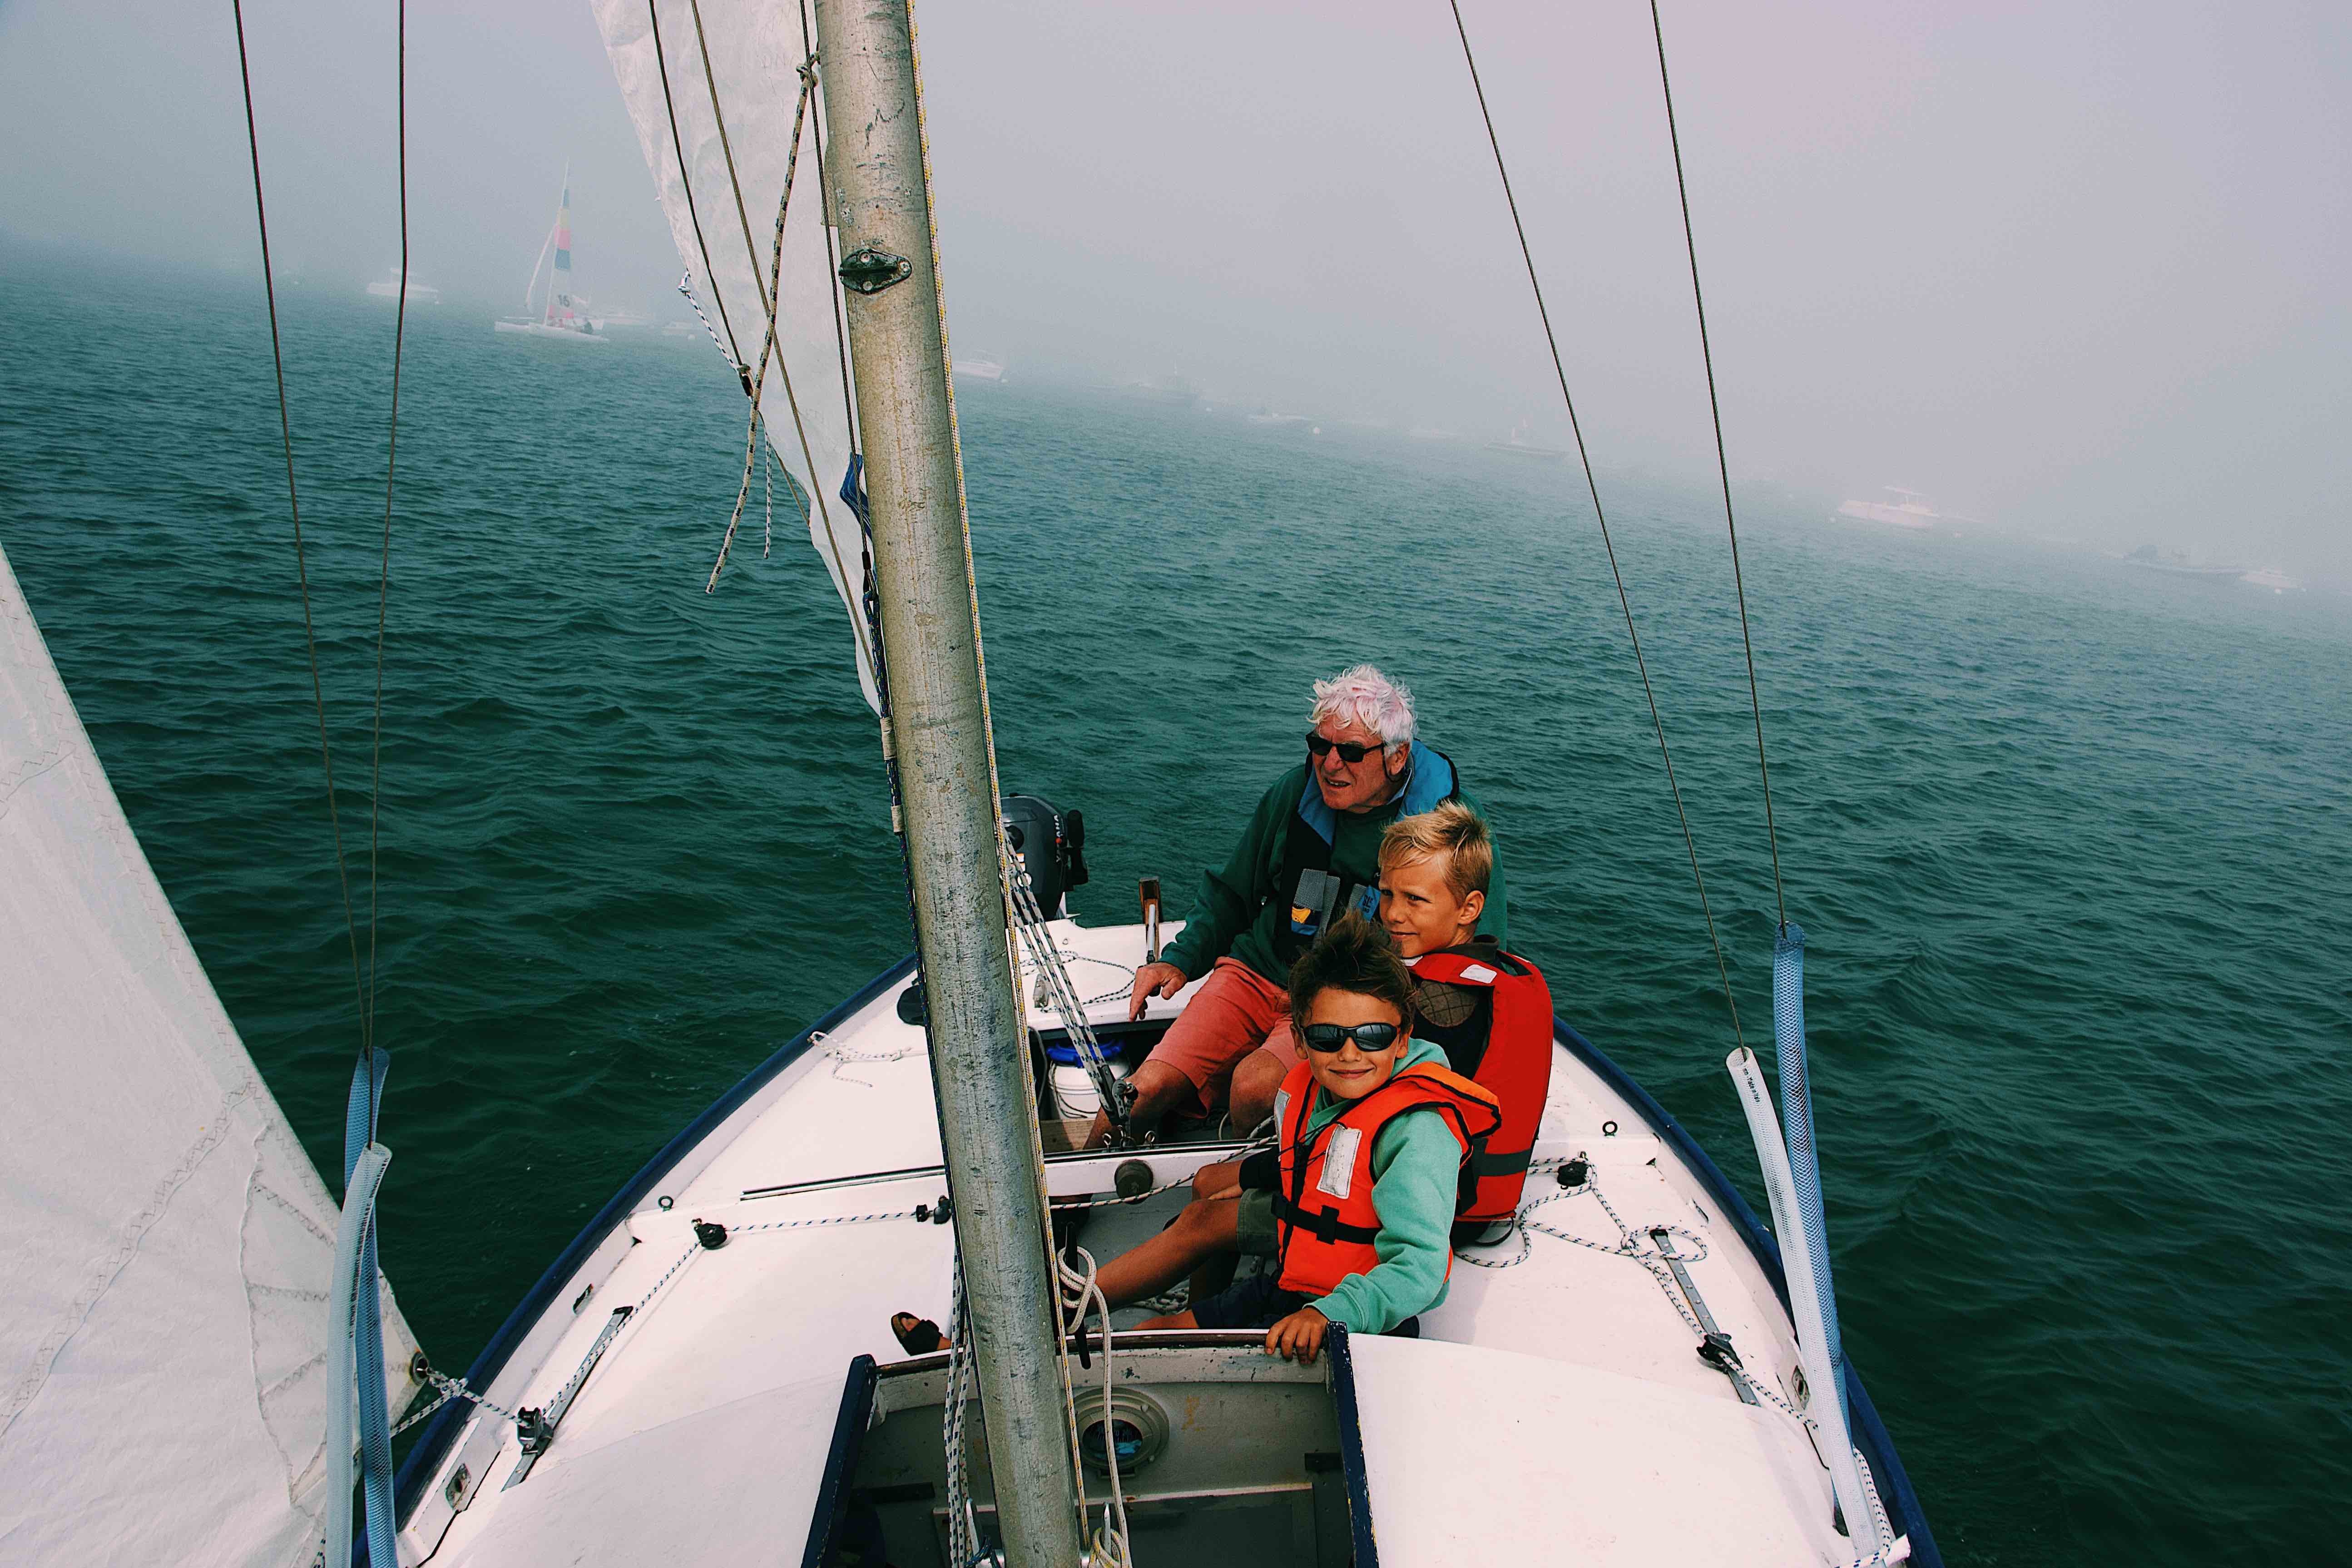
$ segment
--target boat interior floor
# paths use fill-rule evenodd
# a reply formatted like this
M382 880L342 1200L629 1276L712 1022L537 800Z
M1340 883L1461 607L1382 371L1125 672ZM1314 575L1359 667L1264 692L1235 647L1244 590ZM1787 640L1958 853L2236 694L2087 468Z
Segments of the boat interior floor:
M1130 1553L1138 1568L1215 1562L1234 1568L1342 1568L1353 1552L1340 1424L1324 1365L1305 1366L1263 1356L1251 1335L1204 1335L1118 1352L1108 1428L1118 1449ZM947 1472L942 1431L948 1371L943 1354L851 1373L837 1432L856 1434L837 1486L820 1498L812 1527L813 1561L827 1563L887 1563L897 1568L949 1568ZM1111 1498L1099 1352L1073 1367L1092 1537ZM996 1541L993 1479L977 1417L966 1423L974 1521L984 1547Z

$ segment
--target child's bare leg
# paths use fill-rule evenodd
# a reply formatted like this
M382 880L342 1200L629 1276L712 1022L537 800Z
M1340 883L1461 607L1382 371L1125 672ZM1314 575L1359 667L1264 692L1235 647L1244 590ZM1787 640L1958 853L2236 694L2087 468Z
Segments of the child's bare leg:
M1139 1330L1177 1329L1192 1329L1199 1326L1193 1313L1189 1310L1178 1313L1151 1318L1136 1326Z
M1101 1267L1097 1279L1111 1306L1119 1307L1165 1289L1185 1277L1216 1251L1234 1248L1237 1241L1238 1191L1226 1195L1193 1200L1175 1221L1145 1242Z

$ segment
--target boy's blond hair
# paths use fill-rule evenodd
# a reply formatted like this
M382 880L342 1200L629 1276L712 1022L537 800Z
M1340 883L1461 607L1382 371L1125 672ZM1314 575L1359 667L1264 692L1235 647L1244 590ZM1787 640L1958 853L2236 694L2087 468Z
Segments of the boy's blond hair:
M1474 892L1486 893L1492 875L1494 848L1486 825L1471 808L1458 801L1446 801L1426 813L1396 820L1384 833L1377 860L1381 869L1441 855L1448 857L1444 882L1458 900Z

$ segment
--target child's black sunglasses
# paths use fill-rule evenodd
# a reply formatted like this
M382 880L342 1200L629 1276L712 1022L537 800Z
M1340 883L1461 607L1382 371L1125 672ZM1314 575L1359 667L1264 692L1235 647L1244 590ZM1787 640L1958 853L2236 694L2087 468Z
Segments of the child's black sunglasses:
M1385 1049L1396 1040L1400 1032L1398 1026L1383 1022L1368 1022L1350 1026L1329 1024L1307 1025L1299 1033L1307 1047L1322 1054L1337 1053L1351 1037L1363 1050L1371 1051Z

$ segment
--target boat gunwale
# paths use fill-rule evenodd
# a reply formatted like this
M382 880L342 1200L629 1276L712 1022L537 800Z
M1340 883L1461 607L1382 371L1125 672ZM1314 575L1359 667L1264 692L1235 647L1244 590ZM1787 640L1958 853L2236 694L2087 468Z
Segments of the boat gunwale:
M835 1030L913 972L916 957L910 952L760 1064L673 1137L598 1211L515 1307L467 1370L467 1387L485 1392L572 1275L635 1206L688 1153L804 1053L819 1035ZM1553 1037L1622 1100L1676 1153L1739 1234L1785 1311L1790 1309L1786 1276L1777 1243L1753 1209L1696 1139L1651 1094L1572 1026L1555 1015ZM1905 1467L1851 1359L1844 1371L1850 1426L1872 1469L1895 1534L1908 1534L1915 1568L1943 1568L1943 1562ZM395 1528L404 1528L473 1414L455 1399L435 1415L399 1469L395 1489Z
M1786 1311L1792 1311L1779 1245L1752 1208L1695 1138L1649 1092L1570 1025L1555 1016L1555 1038L1630 1104L1657 1135L1674 1149L1734 1225ZM1849 1426L1871 1468L1895 1535L1909 1535L1912 1568L1944 1568L1943 1561L1904 1465L1852 1359L1844 1363Z

